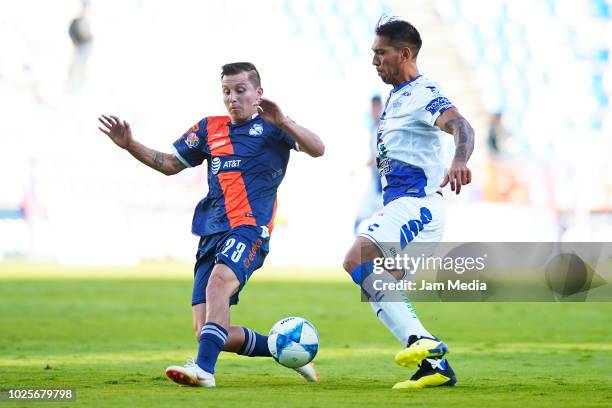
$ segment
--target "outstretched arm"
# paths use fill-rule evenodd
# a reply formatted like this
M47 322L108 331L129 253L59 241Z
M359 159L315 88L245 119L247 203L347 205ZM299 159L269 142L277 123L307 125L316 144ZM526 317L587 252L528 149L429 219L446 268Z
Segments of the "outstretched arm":
M127 151L138 160L148 166L166 175L174 175L182 170L186 167L172 154L165 153L152 149L133 139L130 125L125 120L121 120L115 116L102 115L98 119L104 127L97 128L102 132L106 134L116 145Z
M325 150L325 146L319 137L311 131L299 125L292 120L285 116L279 106L271 100L261 98L257 106L260 114L263 119L275 125L288 134L298 143L300 150L305 152L313 157L319 157L323 155Z
M436 121L436 125L446 132L454 136L455 140L455 155L451 165L441 187L446 186L450 181L451 190L459 194L461 190L461 186L471 183L471 170L467 167L467 163L474 149L474 130L466 119L460 114L456 108L450 108L443 112Z

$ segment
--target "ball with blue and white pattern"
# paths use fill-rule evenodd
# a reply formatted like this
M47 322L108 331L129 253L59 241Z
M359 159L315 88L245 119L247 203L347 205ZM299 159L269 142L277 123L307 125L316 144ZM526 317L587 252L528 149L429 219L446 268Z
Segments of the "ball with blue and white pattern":
M268 347L274 359L282 365L289 368L296 368L304 366L314 359L317 353L319 344L319 336L314 326L308 320L298 317L287 317L276 323L269 332L268 341Z

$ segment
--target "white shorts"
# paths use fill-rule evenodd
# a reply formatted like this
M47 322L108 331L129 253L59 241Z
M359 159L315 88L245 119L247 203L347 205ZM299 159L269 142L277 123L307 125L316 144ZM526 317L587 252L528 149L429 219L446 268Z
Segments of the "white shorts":
M411 243L437 243L441 241L444 233L445 217L443 198L440 194L435 193L425 197L401 197L384 206L382 210L374 214L367 222L363 224L357 235L368 239L378 246L384 257L394 257L399 254L406 253Z

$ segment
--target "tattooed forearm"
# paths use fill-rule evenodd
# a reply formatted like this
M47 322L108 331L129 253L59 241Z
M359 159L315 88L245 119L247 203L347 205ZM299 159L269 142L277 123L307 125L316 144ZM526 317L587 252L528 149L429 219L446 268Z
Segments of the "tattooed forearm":
M150 148L135 140L134 139L127 150L134 158L146 165L166 175L170 175L175 174L183 170L185 167L173 154L163 153Z
M444 126L444 130L453 135L455 139L456 150L454 159L466 161L470 158L474 148L474 131L466 119L462 118L455 118L447 121Z
M154 162L155 166L157 169L161 169L163 168L164 160L164 154L160 152L156 152L154 158Z

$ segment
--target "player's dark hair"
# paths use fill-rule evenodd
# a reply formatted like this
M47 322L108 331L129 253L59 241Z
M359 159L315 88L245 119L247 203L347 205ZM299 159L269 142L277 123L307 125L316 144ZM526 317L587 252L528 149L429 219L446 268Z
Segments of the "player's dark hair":
M395 17L382 16L377 23L375 30L376 35L388 38L390 43L394 48L398 49L404 46L410 47L413 52L415 59L422 45L421 37L417 29L410 23Z
M236 75L242 72L247 72L250 81L256 88L261 87L261 81L259 73L256 68L255 65L249 62L237 62L233 63L229 63L222 66L221 78L227 75Z

